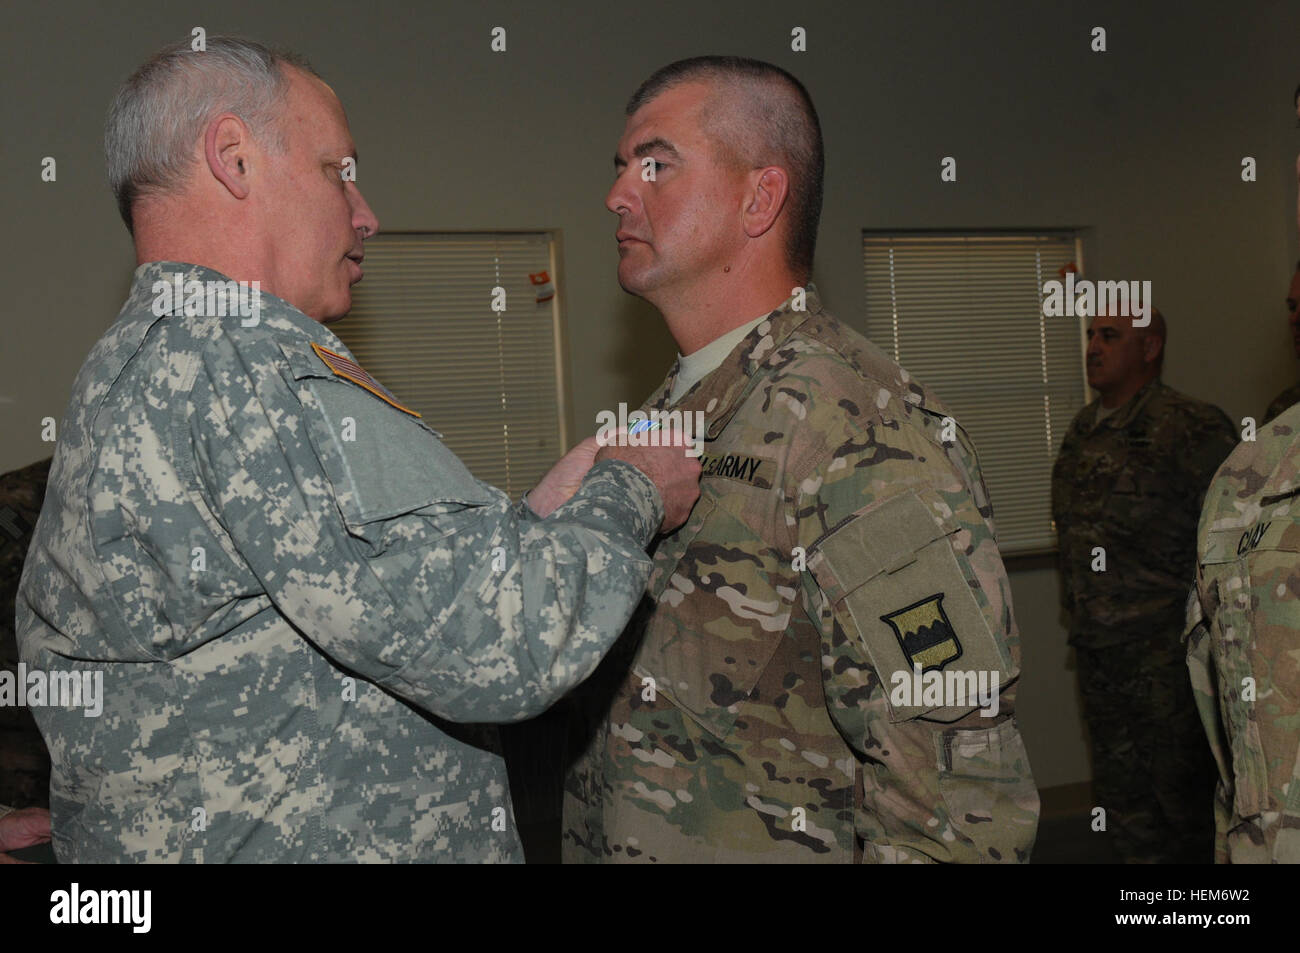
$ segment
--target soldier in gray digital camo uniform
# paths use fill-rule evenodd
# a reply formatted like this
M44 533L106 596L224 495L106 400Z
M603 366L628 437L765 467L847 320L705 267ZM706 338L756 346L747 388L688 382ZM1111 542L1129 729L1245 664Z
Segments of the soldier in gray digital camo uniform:
M347 313L363 244L378 224L344 169L355 152L339 100L301 61L243 41L209 39L206 52L164 51L127 81L110 115L107 138L110 175L141 260L126 306L84 363L60 428L48 492L21 584L17 632L23 660L37 669L103 673L103 712L95 719L72 707L34 709L53 756L51 803L56 854L61 861L519 861L521 857L502 758L491 750L494 733L454 723L504 722L536 715L591 672L630 614L650 572L643 548L668 513L684 520L699 464L668 448L590 466L594 440L567 456L529 495L540 516L472 477L421 419L369 376L321 322ZM262 282L256 316L213 316L220 304L189 293L234 278ZM176 123L173 142L141 118L169 108L200 119ZM159 163L169 150L182 157L178 168Z
M1101 396L1078 413L1064 439L1053 471L1052 496L1059 546L1062 604L1069 617L1069 639L1076 652L1081 693L1092 751L1093 791L1096 805L1106 810L1106 833L1125 862L1211 862L1214 829L1210 809L1214 771L1196 715L1180 642L1186 597L1195 562L1195 531L1201 500L1212 474L1235 445L1237 433L1223 411L1166 387L1159 379L1165 323L1156 311L1149 328L1135 328L1128 316L1099 315L1091 320L1087 358L1088 380Z

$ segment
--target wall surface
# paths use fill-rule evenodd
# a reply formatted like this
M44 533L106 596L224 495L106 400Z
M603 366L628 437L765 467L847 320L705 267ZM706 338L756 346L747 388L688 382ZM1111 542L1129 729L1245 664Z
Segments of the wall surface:
M74 3L13 6L5 12L0 162L9 230L0 264L6 287L0 367L0 472L47 456L39 421L61 417L77 367L119 308L135 260L104 181L100 142L104 112L116 85L156 48L201 27L287 45L306 55L341 96L361 154L357 181L387 230L556 229L563 243L562 301L567 325L574 432L592 429L597 410L640 399L662 377L676 350L651 308L622 294L615 277L614 217L602 206L626 97L652 69L679 57L709 52L744 54L777 62L803 79L818 105L827 142L826 200L815 279L829 308L860 329L863 325L862 228L1087 227L1090 275L1150 279L1171 328L1165 381L1220 405L1234 418L1261 413L1269 398L1296 377L1282 303L1296 256L1294 87L1300 10L1293 4L958 3L664 2L653 4L490 2L467 5L321 2L227 3ZM1088 765L1050 567L1016 564L1011 578L1025 649L1019 713L1041 787L1086 780ZM957 157L958 182L940 183L939 160ZM488 49L493 26L507 28L506 53ZM807 29L808 52L791 52L790 30ZM1107 30L1107 53L1090 51L1090 30ZM1245 155L1257 159L1257 182L1240 180ZM39 179L44 156L57 159L56 182Z

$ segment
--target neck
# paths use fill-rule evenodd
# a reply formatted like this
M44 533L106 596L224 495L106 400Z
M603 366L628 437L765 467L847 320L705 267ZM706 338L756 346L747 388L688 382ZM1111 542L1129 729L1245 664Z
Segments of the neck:
M276 294L271 268L266 264L272 259L247 241L247 233L201 211L169 203L155 203L145 210L136 205L134 237L137 265L154 261L173 261L203 266L238 281L259 281L262 291Z
M1108 390L1101 393L1101 406L1109 411L1126 403L1157 376L1155 374L1132 381Z
M682 355L690 355L730 331L778 307L791 296L793 288L800 284L786 266L773 267L769 264L765 269L734 266L732 270L712 277L707 287L697 287L652 302L660 311Z

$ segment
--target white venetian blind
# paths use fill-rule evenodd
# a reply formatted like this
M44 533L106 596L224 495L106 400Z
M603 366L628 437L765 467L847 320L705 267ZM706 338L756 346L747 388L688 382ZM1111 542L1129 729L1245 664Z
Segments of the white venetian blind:
M1050 505L1051 468L1068 425L1085 402L1086 388L1078 318L1044 318L1042 306L1044 282L1061 279L1058 271L1069 262L1080 263L1079 243L1074 233L910 234L863 232L868 336L919 380L932 389L974 440L993 506L1002 554L1046 553L1056 545Z
M557 382L558 326L557 299L539 303L529 276L546 270L555 282L551 237L548 233L468 234L382 234L365 243L364 280L354 287L351 314L330 328L355 354L360 364L442 436L475 476L518 497L533 484L563 452L562 401ZM505 289L505 311L492 310L496 287Z

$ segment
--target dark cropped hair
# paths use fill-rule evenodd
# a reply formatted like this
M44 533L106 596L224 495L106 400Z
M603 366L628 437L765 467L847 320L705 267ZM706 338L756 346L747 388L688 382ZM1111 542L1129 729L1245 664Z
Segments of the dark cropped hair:
M679 60L658 70L640 85L625 107L628 117L664 92L688 82L706 82L717 86L722 94L733 94L706 111L708 130L735 159L755 169L768 163L783 166L789 178L789 212L786 255L791 271L806 280L812 268L823 195L824 159L822 136L817 112L805 87L792 74L770 63L744 57L712 55ZM720 107L738 108L743 115L720 114Z

